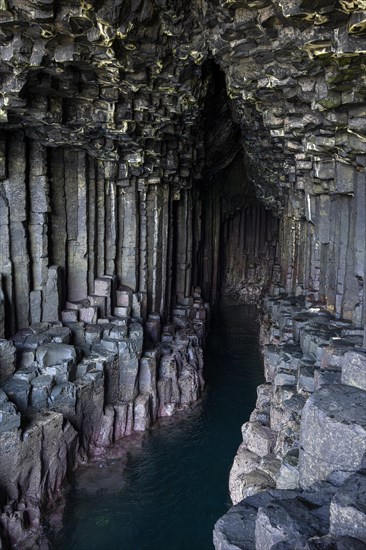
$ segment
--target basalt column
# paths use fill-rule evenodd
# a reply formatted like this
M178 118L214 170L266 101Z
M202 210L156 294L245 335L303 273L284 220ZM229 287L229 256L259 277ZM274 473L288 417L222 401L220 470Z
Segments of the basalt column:
M36 532L42 505L57 492L68 468L100 451L117 438L148 427L152 421L196 400L202 388L202 351L208 307L223 296L228 300L256 300L268 290L276 296L289 295L287 303L267 301L272 321L268 345L297 345L294 362L280 346L267 378L275 395L262 394L263 410L254 431L245 432L246 443L260 440L270 455L279 421L276 406L290 415L306 395L310 401L304 413L319 410L344 390L344 411L361 403L354 390L364 399L364 376L365 318L366 161L365 86L366 16L364 0L319 1L235 0L88 0L81 2L42 0L0 0L0 438L1 535L8 544L27 540L29 523ZM322 380L340 383L341 388L308 397ZM302 437L306 464L312 461L308 424ZM307 467L301 472L303 487L310 479ZM258 529L271 522L260 514ZM334 509L344 506L345 497L340 494ZM320 321L303 321L320 311ZM303 388L303 370L311 375ZM338 411L340 424L350 421ZM274 405L270 419L267 403ZM318 328L325 319L329 328Z

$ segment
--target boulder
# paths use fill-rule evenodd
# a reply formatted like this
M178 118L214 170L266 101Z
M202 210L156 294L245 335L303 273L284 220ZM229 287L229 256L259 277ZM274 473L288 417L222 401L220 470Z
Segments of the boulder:
M366 353L359 351L349 351L343 356L342 361L342 371L341 378L342 384L344 384L356 387L366 391Z
M366 450L366 392L358 388L342 385L328 385L317 390L307 401L302 414L300 440L300 458L299 462L300 476L300 486L308 487L321 480L325 480L332 472L337 471L346 475L350 475L360 467Z
M15 370L16 362L16 349L14 345L10 341L2 339L0 342L0 386L5 382L11 377Z
M263 426L257 422L247 422L242 427L243 442L249 450L261 457L263 457L271 453L274 448L276 440L276 432L267 427Z
M330 532L333 537L350 537L362 541L366 545L366 470L361 470L348 478L338 490L332 499L330 506Z

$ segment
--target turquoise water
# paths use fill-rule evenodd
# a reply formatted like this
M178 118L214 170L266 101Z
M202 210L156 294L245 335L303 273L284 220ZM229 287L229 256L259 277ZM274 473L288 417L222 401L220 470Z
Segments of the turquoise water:
M251 306L227 306L213 322L207 344L205 356L207 390L202 400L189 411L159 422L145 434L123 440L124 456L120 459L97 463L77 471L68 490L63 517L63 527L53 538L51 548L61 550L212 550L212 531L214 523L229 508L228 478L231 465L241 438L240 426L248 418L256 399L256 387L263 382L263 366L258 344L257 310Z

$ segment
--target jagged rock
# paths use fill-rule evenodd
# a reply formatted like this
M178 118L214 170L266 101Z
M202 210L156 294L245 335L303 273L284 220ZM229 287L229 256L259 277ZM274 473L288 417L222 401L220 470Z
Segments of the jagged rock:
M266 489L273 488L275 487L275 483L272 478L265 473L260 469L254 469L248 473L241 475L237 480L237 490L239 498L238 498L237 502L247 497L258 493Z
M187 405L192 403L196 401L200 394L200 385L199 378L197 372L195 368L189 364L184 364L182 368L181 373L179 377L178 382L180 393L180 403L183 405Z
M150 411L150 399L148 395L139 395L136 399L134 403L134 431L145 431L149 427L151 422Z
M85 322L85 323L94 324L97 322L98 308L95 306L89 306L91 307L86 307L80 308L79 315L79 320Z
M318 481L326 479L332 472L337 471L344 475L349 475L360 467L366 448L366 425L365 392L357 388L341 385L329 385L323 387L312 395L305 404L302 416L300 440L300 460L299 464L300 476L300 486L305 487L311 486Z
M115 431L114 432L115 413L115 409L110 404L104 408L104 413L101 420L100 430L97 438L95 454L102 453L106 447L110 446L113 443Z
M15 356L16 350L14 346L9 341L5 340L0 340L0 386L7 380L11 377L15 370Z
M298 391L301 391L310 393L314 392L315 388L314 373L315 375L315 367L308 365L300 365L299 367L297 381L297 385Z
M35 378L31 376L31 380L19 378L14 376L7 381L2 387L3 390L11 401L15 404L21 413L25 413L29 405L30 395L31 389L30 382Z
M139 392L144 395L150 395L151 416L154 421L157 417L159 401L158 403L157 380L157 359L156 354L152 354L141 358L140 362L139 375Z
M309 355L300 356L294 345L292 349L294 356L293 367L300 373L305 366L309 375L306 385L276 386L274 381L279 369L283 368L284 350L280 340L276 346L266 346L264 353L271 356L272 371L269 378L273 383L259 388L256 408L250 418L260 418L261 412L269 406L271 427L275 427L276 441L274 449L276 460L270 454L261 459L246 448L244 443L240 446L231 470L229 487L235 506L217 522L214 532L214 543L216 548L283 548L289 550L293 548L361 548L363 543L363 511L358 512L358 502L362 502L363 469L352 475L363 463L365 450L364 409L365 392L358 388L342 384L340 379L343 362L347 359L347 366L355 359L357 366L363 355L362 351L346 351L354 347L353 337L358 337L357 329L346 327L346 323L335 321L331 326L342 327L342 335L350 339L347 344L338 342L335 348L327 345L325 354L314 346L314 351L324 367L320 369ZM282 299L273 299L267 301L278 323L285 326L281 321L281 315L289 316L292 306L296 312L296 305L281 307ZM259 489L255 484L257 472L267 476L267 487L276 486L276 490L249 497ZM324 385L313 393L311 385L311 375L315 386L320 379L315 376L320 372L333 381L332 385ZM267 506L267 500L256 512L250 500L267 494L273 495L273 501ZM262 338L265 343L269 335L273 334L272 325L262 326ZM307 321L302 321L301 328L294 326L299 339ZM311 334L317 346L319 335L311 330L306 333ZM313 347L309 340L304 340L303 346L309 350ZM353 485L353 478L358 476L360 480ZM291 352L288 348L289 357L287 361L291 364ZM338 522L338 517L344 517L344 522ZM311 488L302 491L299 486ZM330 482L321 484L328 477ZM289 505L285 498L292 498ZM338 378L329 378L336 373ZM244 432L249 429L245 423ZM337 531L339 523L343 526Z
M342 383L347 385L354 386L366 391L366 356L364 353L349 351L343 356L342 363L342 372L341 379Z
M52 377L47 375L40 375L32 379L31 384L30 404L34 409L38 410L42 410L47 408L48 403L48 399L51 394L51 390L53 383Z
M366 509L365 505L366 499L366 478L365 471L363 470L351 476L338 490L331 501L330 508L330 533L334 538L349 537L359 540L366 544Z
M36 357L37 361L41 367L48 367L60 364L64 362L71 364L75 362L76 358L76 352L74 347L65 344L50 343L44 344L38 347L36 353Z
M305 547L308 537L324 534L329 526L329 508L328 517L324 509L331 499L332 491L325 487L323 499L316 499L315 493L302 494L298 491L284 490L269 490L249 497L233 507L215 524L213 538L215 548L222 550L230 550L235 549L246 550L270 548L274 548L277 543L288 543L287 548Z
M8 432L9 431L18 429L20 427L21 419L20 415L17 411L16 407L10 402L5 400L6 401L0 401L0 433Z
M298 449L292 449L284 456L276 478L276 488L285 490L292 489L297 489L299 486L299 479L298 456Z
M76 387L73 383L63 380L55 385L52 389L49 395L49 408L52 408L52 410L63 413L62 414L69 419L74 412L76 403Z
M328 526L323 517L319 518L314 514L298 499L292 499L289 501L284 500L276 502L272 502L270 506L263 507L259 508L255 524L255 546L256 550L268 550L274 548L281 543L289 549L305 547L308 538L318 534L326 534Z
M43 293L42 316L42 320L47 322L57 321L60 317L61 312L62 290L60 267L58 266L49 266L47 280Z
M323 386L331 385L336 384L341 384L341 370L324 370L320 369L315 371L314 376L314 389L319 390Z
M236 504L244 498L243 496L241 484L241 477L244 473L243 479L245 479L245 475L254 470L260 463L260 457L256 454L248 450L243 442L239 448L235 457L231 470L230 469L229 486L230 496L233 504Z
M271 453L274 448L276 440L276 433L268 427L263 426L257 422L248 422L242 426L242 434L244 443L249 450L261 457L263 457Z

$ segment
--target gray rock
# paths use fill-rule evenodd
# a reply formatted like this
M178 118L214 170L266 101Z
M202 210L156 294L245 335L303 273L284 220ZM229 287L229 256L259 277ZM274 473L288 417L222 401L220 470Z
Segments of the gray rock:
M261 457L263 457L271 453L274 448L276 440L276 432L267 427L263 426L257 422L247 422L242 427L243 442L249 450Z
M351 537L363 541L366 545L366 472L363 470L351 476L338 490L331 501L330 510L330 532L332 536L336 538L345 537Z
M300 485L305 488L321 480L325 480L332 472L337 471L348 473L349 475L360 467L366 448L366 416L365 399L366 393L360 389L342 385L324 386L313 394L306 403L302 415L300 441Z
M233 504L236 504L242 500L242 493L240 476L249 473L258 467L260 463L260 457L256 454L248 450L243 442L239 447L230 471L229 482L229 486L230 496Z
M336 371L332 370L327 370L319 369L314 372L314 389L319 390L323 386L335 384L342 384L341 377L341 371L339 370Z
M48 367L61 364L64 362L74 363L76 359L76 352L74 347L69 345L64 344L52 343L48 343L39 346L36 352L36 358L41 367Z
M151 423L150 406L150 397L147 395L140 395L135 399L134 406L134 431L145 431L149 427Z
M21 413L25 413L29 405L31 387L28 381L23 379L12 377L2 386L3 391L5 392L10 401L12 401L17 407Z
M150 396L151 404L151 410L152 420L155 420L157 417L159 402L158 403L157 380L157 361L156 354L152 354L151 356L146 356L142 357L140 361L139 376L139 380L138 384L139 388L139 393Z
M314 392L315 388L315 383L314 379L315 367L307 365L300 365L298 370L298 374L297 385L298 391L302 392L301 391L310 393Z
M275 376L273 382L275 386L288 386L295 385L296 383L296 377L295 375L284 372L279 371Z
M200 394L200 383L198 374L196 369L192 366L186 363L182 366L181 373L178 379L178 384L180 392L180 403L183 405L188 405L196 401Z
M280 544L288 546L282 546L282 548L289 548L298 549L305 548L309 538L318 535L322 535L326 534L329 528L329 519L324 515L319 513L320 508L310 508L304 500L300 497L293 499L280 499L273 501L268 505L259 508L255 526L255 546L256 550L265 550L275 548Z
M16 350L12 343L6 340L0 340L0 386L7 380L11 377L15 370L16 360Z
M61 270L59 266L50 266L48 270L48 275L43 294L42 315L42 320L48 322L56 321L60 318L61 310L62 291Z
M54 386L49 394L48 407L55 411L62 413L66 418L70 418L74 412L76 404L76 386L70 382L64 381L58 383Z
M51 393L51 389L53 384L53 380L51 376L44 375L40 375L32 379L31 384L30 404L34 409L39 411L44 409L48 407L48 399Z
M241 500L276 486L275 482L271 476L270 476L261 469L255 469L247 474L243 474L239 477L238 482L239 490L241 494Z
M8 401L0 402L0 434L4 433L9 431L16 430L20 427L21 419L20 415L17 410L13 403L11 403Z
M231 550L235 549L246 550L253 550L256 546L256 522L259 508L265 509L278 501L290 499L291 504L298 494L296 491L282 491L272 490L270 491L265 491L249 497L231 508L224 516L217 521L214 528L213 539L214 545L216 549L225 550Z
M362 352L353 351L349 351L343 356L342 361L342 373L341 378L342 384L344 384L356 387L366 391L366 354Z

